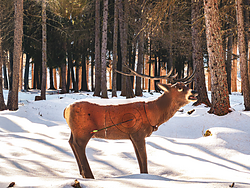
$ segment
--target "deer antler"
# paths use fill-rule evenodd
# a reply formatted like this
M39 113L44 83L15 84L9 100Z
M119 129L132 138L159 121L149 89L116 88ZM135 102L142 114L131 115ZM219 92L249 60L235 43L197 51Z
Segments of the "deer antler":
M171 82L171 83L182 82L185 84L189 84L193 78L195 73L195 69L193 72L191 76L190 77L188 76L184 78L180 79L174 79L177 77L178 73L174 74L176 75L170 76L173 70L173 67L171 67L171 69L167 75L161 76L157 76L153 77L148 75L138 73L127 66L124 65L124 67L125 67L131 72L127 73L126 73L116 70L115 71L123 75L128 76L137 76L143 78L145 78L153 80L158 80L165 79Z

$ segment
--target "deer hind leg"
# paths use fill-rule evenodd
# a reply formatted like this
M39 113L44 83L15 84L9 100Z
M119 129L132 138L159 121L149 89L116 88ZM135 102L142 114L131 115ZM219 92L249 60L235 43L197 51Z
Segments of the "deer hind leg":
M73 134L71 132L71 136L69 142L70 145L76 158L80 173L81 174L83 178L90 178L94 179L94 177L89 165L86 155L86 146L91 137L91 134L90 136L86 138L86 137L82 139L78 139L74 138Z
M147 164L147 156L146 151L145 138L138 135L134 135L130 137L130 141L131 140L134 147L137 158L139 165L140 169L140 173L148 173Z

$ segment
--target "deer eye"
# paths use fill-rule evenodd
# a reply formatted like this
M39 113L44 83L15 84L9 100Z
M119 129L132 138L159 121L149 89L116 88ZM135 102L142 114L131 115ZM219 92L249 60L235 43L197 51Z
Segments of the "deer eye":
M178 92L182 92L183 90L183 88L178 88Z

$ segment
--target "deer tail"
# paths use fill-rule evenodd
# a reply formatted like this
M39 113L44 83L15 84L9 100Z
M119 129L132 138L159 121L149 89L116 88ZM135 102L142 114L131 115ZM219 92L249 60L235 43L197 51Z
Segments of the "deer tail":
M68 118L70 106L68 106L64 109L63 116L67 121Z

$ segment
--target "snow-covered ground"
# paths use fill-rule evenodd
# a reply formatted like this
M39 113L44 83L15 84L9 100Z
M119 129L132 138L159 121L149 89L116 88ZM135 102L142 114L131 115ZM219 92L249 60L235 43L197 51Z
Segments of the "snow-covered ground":
M146 139L147 143L148 164L149 174L139 174L139 169L133 147L129 140L113 140L91 139L87 147L87 154L91 168L96 179L94 180L84 179L80 176L75 158L68 143L70 131L62 115L65 107L69 104L81 99L102 101L107 100L93 97L91 92L77 93L79 94L47 95L47 101L34 101L37 90L25 93L21 92L19 96L20 104L18 111L6 111L0 112L0 187L6 188L11 182L15 182L15 187L54 188L70 188L76 178L82 187L98 188L129 187L158 188L195 187L200 188L229 187L234 182L234 187L250 187L250 112L243 111L243 99L241 95L234 94L230 96L231 105L234 111L226 116L220 117L206 113L210 109L203 106L193 107L191 103L183 108L184 112L177 112L172 119L160 126L159 130ZM144 92L144 97L136 98L131 100L148 100L148 97L157 98L159 94L152 95ZM109 99L115 104L125 100L120 97L116 99ZM208 129L212 132L212 136L203 137L204 132ZM192 109L196 110L189 116L187 112ZM8 91L4 91L6 100Z

